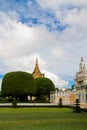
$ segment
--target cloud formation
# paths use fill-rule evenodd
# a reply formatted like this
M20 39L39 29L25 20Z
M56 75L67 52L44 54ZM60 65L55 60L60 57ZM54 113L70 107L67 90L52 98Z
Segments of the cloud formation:
M34 68L35 62L35 58L38 57L40 64L41 69L47 68L47 62L42 59L41 58L40 54L39 52L38 54L39 48L41 52L42 48L44 51L46 46L47 47L52 48L53 46L53 41L56 41L56 39L54 35L48 31L47 30L46 28L42 26L40 27L33 27L31 28L22 23L17 21L17 17L16 13L14 19L12 15L13 14L15 13L13 11L12 14L7 13L9 14L3 13L1 12L0 14L2 18L3 22L1 22L0 27L1 32L0 41L1 45L0 50L1 53L0 58L2 59L1 62L3 61L7 69L4 69L2 65L1 69L1 73L4 73L10 71L18 71L16 70L32 72ZM55 83L57 87L61 85L58 84L62 84L61 87L62 87L68 83L60 80L59 79L59 78L53 74L49 72L49 74L50 75L46 77L48 77L52 79L53 77L54 85ZM47 43L49 43L45 46L43 46ZM47 75L48 72L46 72L46 76ZM9 19L9 15L11 15L10 17ZM43 39L45 40L42 40Z
M69 82L64 80L63 80L56 75L51 72L45 71L44 72L46 77L51 79L55 85L55 87L61 89L62 88L63 90L63 88L68 86Z
M85 59L86 62L87 60L87 54L86 56L87 50L87 36L86 38L87 30L87 1L80 0L74 1L76 0L67 0L66 2L63 0L43 0L45 1L39 0L27 0L25 3L24 0L14 0L9 2L6 0L2 0L4 1L0 1L0 14L0 73L5 73L9 71L20 70L29 71L27 72L32 72L35 62L35 58L37 57L39 58L40 66L41 70L45 70L51 72L50 74L51 76L51 73L55 74L55 78L58 82L56 83L62 82L60 86L66 85L66 81L59 80L59 76L56 79L56 75L63 75L72 76L74 77L76 71L77 73L78 69L78 66L80 58L82 55Z

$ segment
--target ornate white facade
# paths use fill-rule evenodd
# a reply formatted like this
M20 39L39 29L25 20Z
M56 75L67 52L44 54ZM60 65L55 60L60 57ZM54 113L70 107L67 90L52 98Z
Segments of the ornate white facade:
M76 86L85 85L87 84L87 72L84 62L83 57L81 57L81 60L79 66L79 72L76 73L75 82L76 80Z
M76 88L76 96L79 100L81 105L81 107L83 107L87 108L87 72L86 67L82 56L81 59L79 66L79 72L76 73L75 82L76 80L75 90Z

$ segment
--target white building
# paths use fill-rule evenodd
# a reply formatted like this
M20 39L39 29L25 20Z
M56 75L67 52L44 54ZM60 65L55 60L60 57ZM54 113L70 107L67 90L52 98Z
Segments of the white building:
M76 74L75 79L76 83L75 87L76 91L76 98L78 98L80 102L80 106L83 107L87 108L87 72L84 62L83 57L81 57L81 60L79 66L79 70Z
M58 104L59 102L60 97L62 100L62 104L65 105L74 105L76 97L75 91L69 90L71 89L65 89L67 90L62 91L64 90L58 90L60 91L55 90L57 91L52 91L50 95L50 102L53 103Z

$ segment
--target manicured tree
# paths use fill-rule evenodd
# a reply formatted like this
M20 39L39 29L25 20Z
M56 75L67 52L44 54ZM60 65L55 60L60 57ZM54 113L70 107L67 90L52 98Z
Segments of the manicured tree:
M47 78L37 78L35 79L36 83L36 96L39 97L42 95L44 95L48 97L50 100L50 91L54 91L55 89L54 83L49 79Z
M81 112L80 103L79 104L79 99L76 99L75 102L74 112L79 113Z
M17 102L16 98L13 98L12 103L12 105L15 109L17 106Z
M2 96L9 96L7 97L11 96L15 98L23 99L27 97L28 95L32 96L35 95L36 91L36 89L34 79L32 75L33 74L30 74L26 72L17 71L15 72L11 72L6 74L3 79L2 82L1 90L2 92Z

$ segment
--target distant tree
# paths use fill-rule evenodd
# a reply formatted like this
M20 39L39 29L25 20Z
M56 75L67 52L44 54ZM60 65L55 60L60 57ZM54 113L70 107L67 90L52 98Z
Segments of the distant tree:
M74 83L71 87L71 90L74 90L75 86L75 85Z
M17 71L15 72L11 72L6 74L3 79L2 82L1 90L2 94L2 96L9 96L7 97L11 96L15 98L24 99L24 98L26 99L28 95L32 96L35 95L36 91L36 89L34 79L32 75L32 74L27 73L25 72Z
M36 96L39 97L42 95L44 95L48 97L49 100L50 98L50 91L54 91L55 89L54 83L49 79L47 78L37 78L35 79L36 83Z

